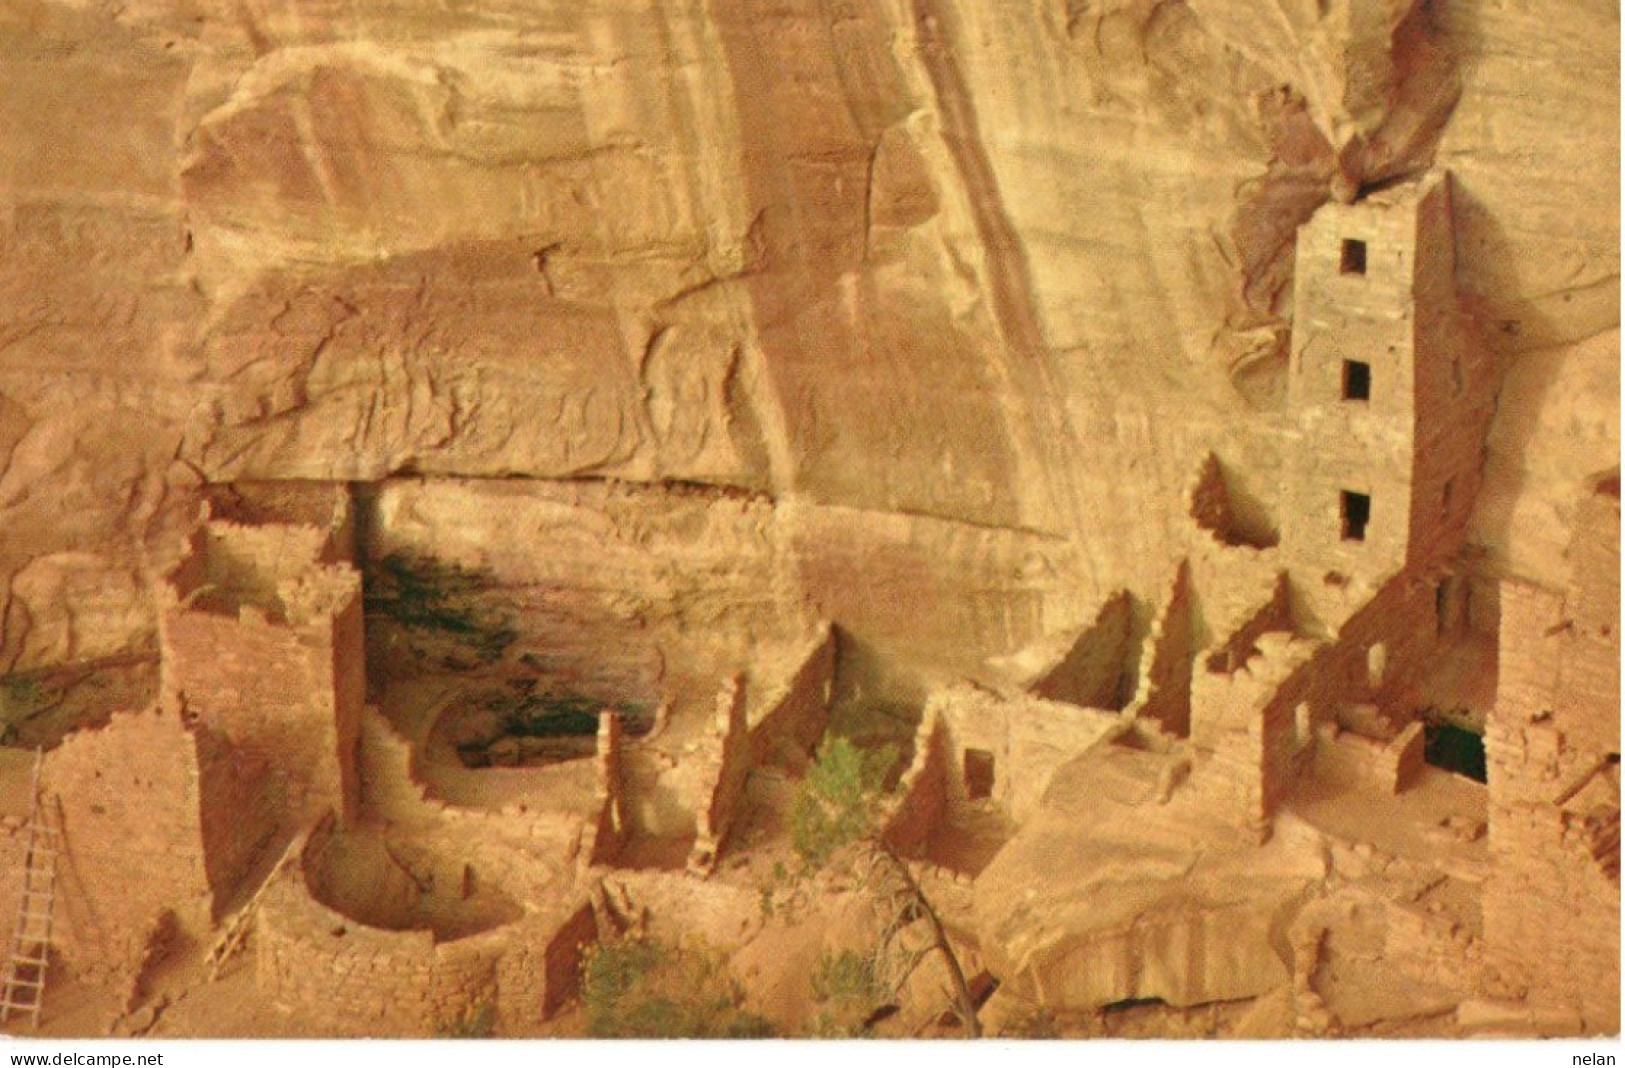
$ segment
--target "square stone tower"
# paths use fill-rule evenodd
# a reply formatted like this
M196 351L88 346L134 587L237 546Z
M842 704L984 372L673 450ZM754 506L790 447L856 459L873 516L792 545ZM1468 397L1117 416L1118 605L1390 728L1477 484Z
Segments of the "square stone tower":
M1327 572L1376 584L1400 571L1447 555L1459 546L1481 465L1483 418L1479 368L1466 366L1454 284L1453 233L1448 175L1440 172L1377 191L1353 204L1327 204L1298 232L1288 404L1296 435L1285 468L1282 546L1287 559L1313 576Z

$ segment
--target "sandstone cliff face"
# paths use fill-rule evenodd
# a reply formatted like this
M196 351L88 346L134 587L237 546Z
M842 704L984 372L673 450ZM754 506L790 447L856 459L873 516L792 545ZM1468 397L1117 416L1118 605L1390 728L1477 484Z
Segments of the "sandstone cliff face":
M150 620L136 571L171 557L200 482L251 479L377 480L393 474L707 483L789 505L800 595L817 611L925 660L978 660L1080 620L1084 606L1120 584L1153 599L1170 574L1183 486L1209 451L1268 496L1280 464L1294 229L1322 202L1435 164L1456 175L1458 285L1506 373L1475 533L1494 569L1561 584L1569 503L1589 475L1618 463L1618 16L1615 4L1263 0L1044 0L1023 6L955 0L595 0L589 3L339 3L334 0L13 0L0 14L0 669L17 670L142 646ZM954 605L929 621L890 602Z

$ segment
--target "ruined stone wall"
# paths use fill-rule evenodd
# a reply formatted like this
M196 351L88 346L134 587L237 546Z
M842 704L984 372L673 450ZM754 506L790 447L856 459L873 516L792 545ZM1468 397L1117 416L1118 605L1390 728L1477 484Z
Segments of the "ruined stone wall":
M1132 630L1134 603L1127 591L1119 591L1103 603L1089 626L1083 630L1062 657L1050 666L1032 683L1031 692L1040 698L1096 709L1121 709L1127 700L1126 685L1132 685L1134 665L1128 659Z
M318 529L323 533L323 545L318 558L323 564L354 560L355 546L354 517L349 484L340 482L290 481L243 481L212 486L207 490L212 516L245 526L292 525Z
M93 977L130 979L143 957L146 937L166 910L174 912L183 929L197 936L207 930L213 903L205 856L205 834L200 819L200 767L194 739L174 711L154 710L116 714L105 727L76 733L45 757L43 789L60 800L64 854L59 858L54 940L70 970Z
M1152 622L1145 646L1138 690L1130 706L1141 716L1154 720L1167 732L1177 737L1187 737L1190 731L1192 670L1196 655L1190 568L1183 559L1178 566L1164 601Z
M950 750L951 745L937 709L933 706L927 710L915 734L912 760L899 782L890 808L881 821L881 837L887 846L903 855L911 855L922 849L942 820L947 810Z
M1293 630L1288 584L1285 575L1278 575L1270 599L1252 610L1241 625L1224 637L1204 659L1204 667L1210 672L1230 672L1236 670L1252 656L1258 640L1262 635L1272 632L1289 632Z
M216 520L208 523L202 549L205 561L204 582L231 597L233 601L271 610L278 605L278 587L282 582L294 579L309 570L321 556L329 535L323 530L312 526L284 525L251 526Z
M737 676L725 682L717 694L715 712L709 733L697 758L702 762L698 778L699 790L695 800L697 835L690 856L690 868L707 872L715 862L734 820L751 766L751 741L748 733L745 705L746 696L742 679Z
M992 801L1005 807L1014 818L1021 821L1037 807L1055 771L1065 763L1121 732L1130 722L1113 712L1084 708L1025 695L1004 697L965 683L933 692L927 700L926 715L940 717L948 740L946 759L946 796L950 812L969 803L965 771L968 749L989 754L993 763Z
M364 924L316 900L308 881L321 867L315 860L332 828L326 821L297 845L300 860L277 873L262 899L256 922L256 981L262 994L300 1015L316 1032L338 1036L430 1037L449 1033L488 1012L490 1021L523 1026L541 1021L575 991L581 948L593 935L590 907L580 898L479 934L440 942L428 930L385 930Z
M1616 482L1584 495L1577 510L1576 533L1570 547L1571 593L1565 604L1571 628L1559 680L1565 705L1563 721L1565 734L1576 746L1589 752L1619 752L1620 664L1620 505Z
M353 757L365 687L359 665L362 619L353 575L352 590L335 614L296 626L280 625L249 611L236 616L174 608L165 611L162 630L163 692L206 726L243 752L265 761L278 783L287 808L283 816L290 827L305 824L329 807L347 816L353 811L355 795Z
M496 963L503 939L494 934L467 939L470 944L443 953L428 931L385 931L366 927L304 895L297 870L268 888L258 911L255 937L257 985L264 996L297 1013L313 1031L332 1035L430 1037L496 1000Z
M1316 725L1334 721L1340 707L1368 702L1377 706L1398 731L1418 710L1417 679L1434 666L1433 656L1439 645L1439 587L1447 576L1438 570L1402 573L1360 604L1361 591L1315 586L1311 576L1303 586L1294 585L1294 598L1319 599L1315 612L1342 620L1333 631L1332 639L1318 655L1308 697Z
M357 812L360 790L356 760L361 730L361 719L366 700L365 635L365 618L358 573L341 571L346 589L340 605L318 632L330 638L333 722L332 727L334 745L330 766L336 774L337 795L334 802L341 819L348 820Z
M523 921L517 926L510 946L498 962L498 997L499 1019L505 1023L531 1023L553 1017L578 991L584 948L597 939L597 928L591 903L578 899L553 912Z
M1301 747L1296 734L1296 714L1310 687L1315 646L1277 631L1259 635L1252 643L1255 652L1229 671L1211 665L1193 678L1191 742L1197 754L1192 781L1216 813L1222 813L1238 827L1264 834L1270 816L1295 779Z
M1598 673L1584 667L1600 659L1597 647L1611 640L1614 671L1619 657L1617 632L1585 634L1563 595L1522 583L1502 584L1501 630L1498 692L1485 735L1488 762L1490 874L1484 890L1486 944L1503 966L1529 983L1532 1001L1580 1006L1587 1029L1611 1032L1619 1027L1619 934L1618 771L1619 735L1617 693L1597 695ZM1605 604L1617 580L1604 577L1599 588L1577 590L1573 602L1582 604L1593 591ZM1611 526L1617 544L1617 511ZM1607 527L1595 532L1606 543Z
M598 811L596 817L585 825L579 857L584 866L593 867L612 863L629 837L631 828L626 816L626 808L623 792L625 788L621 749L623 733L619 714L612 712L600 713L596 742L595 764Z
M798 666L789 679L752 704L762 708L750 728L752 766L777 764L799 769L816 747L826 728L839 642L833 628L825 624L796 657Z
M1208 534L1216 544L1231 547L1247 546L1255 548L1273 547L1279 540L1278 524L1259 502L1242 489L1239 476L1227 468L1214 453L1209 452L1199 467L1196 475L1185 494L1190 517L1197 527Z
M199 808L205 866L217 909L225 907L262 852L278 835L282 802L279 787L264 756L244 750L204 726L193 728L199 768Z

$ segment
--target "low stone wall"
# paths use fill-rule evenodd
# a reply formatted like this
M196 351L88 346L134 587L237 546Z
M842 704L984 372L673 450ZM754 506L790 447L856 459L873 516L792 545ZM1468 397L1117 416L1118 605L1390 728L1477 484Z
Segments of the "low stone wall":
M1421 721L1408 724L1393 740L1385 742L1367 738L1351 732L1339 732L1330 723L1318 729L1314 760L1314 771L1317 778L1388 795L1398 794L1413 783L1424 765L1425 729Z
M426 930L390 931L366 926L317 901L310 891L303 860L331 829L325 821L299 845L301 861L282 869L266 890L256 918L256 977L260 991L319 1033L336 1036L426 1037L449 1033L482 1017L505 1026L522 1026L543 1020L574 992L581 948L592 936L591 911L585 900L551 913L530 915L512 924L453 941L439 942Z

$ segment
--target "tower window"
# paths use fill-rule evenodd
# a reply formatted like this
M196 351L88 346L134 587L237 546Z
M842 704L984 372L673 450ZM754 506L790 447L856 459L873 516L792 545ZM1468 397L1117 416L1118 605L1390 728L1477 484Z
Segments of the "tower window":
M1344 490L1341 495L1341 519L1342 539L1348 541L1364 541L1369 520L1371 499L1369 495Z
M1361 361L1345 360L1343 366L1343 398L1349 400L1368 401L1370 397L1371 383L1371 371L1370 364Z
M1344 239L1341 246L1340 273L1346 275L1362 275L1366 274L1367 254L1367 246L1365 241L1354 239Z
M993 754L985 750L967 748L964 753L964 778L968 800L975 801L989 798L992 794L995 783L995 762Z

